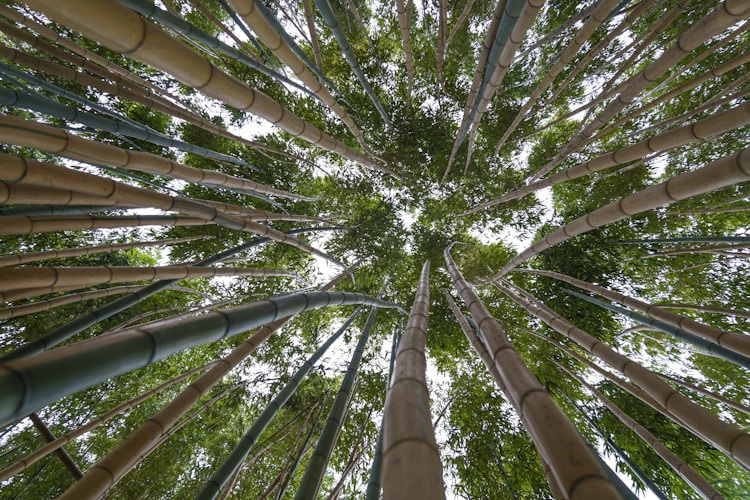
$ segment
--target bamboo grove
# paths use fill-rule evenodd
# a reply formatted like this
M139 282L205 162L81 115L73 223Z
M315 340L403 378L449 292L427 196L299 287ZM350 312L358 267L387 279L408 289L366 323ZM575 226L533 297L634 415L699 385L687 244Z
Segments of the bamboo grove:
M744 498L750 490L750 200L750 1L648 0L454 0L375 2L352 0L30 0L0 5L0 498L332 498Z

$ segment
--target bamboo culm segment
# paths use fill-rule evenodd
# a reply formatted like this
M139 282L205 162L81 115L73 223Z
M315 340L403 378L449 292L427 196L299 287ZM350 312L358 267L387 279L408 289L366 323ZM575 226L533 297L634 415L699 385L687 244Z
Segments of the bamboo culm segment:
M343 335L361 312L361 308L357 308L340 329L325 342L297 371L251 426L227 458L217 469L205 484L196 496L196 500L207 500L215 498L230 478L241 466L253 446L276 415L294 393L302 380L335 341Z
M357 293L329 292L313 292L265 300L183 321L154 328L134 328L103 337L95 338L69 348L52 350L33 357L13 360L0 365L0 383L6 392L0 404L0 425L4 425L41 407L65 396L117 375L129 372L149 365L179 351L238 334L269 322L307 310L333 305L377 304L382 307L393 307L390 303Z

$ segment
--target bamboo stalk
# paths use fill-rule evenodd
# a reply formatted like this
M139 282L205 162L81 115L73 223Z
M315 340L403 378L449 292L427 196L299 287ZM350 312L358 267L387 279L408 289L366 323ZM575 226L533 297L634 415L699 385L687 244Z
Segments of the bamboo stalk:
M185 389L166 406L144 423L114 450L87 471L86 475L76 487L78 491L89 492L97 491L100 495L118 481L141 460L143 453L161 439L172 425L180 418L212 387L222 380L226 374L253 353L255 349L290 320L293 316L287 316L273 321L262 327L256 332ZM323 291L331 289L351 272L352 266L337 276L320 290ZM74 490L69 496L76 498Z
M516 256L488 281L494 282L531 257L550 247L566 241L571 238L607 224L630 217L654 208L750 179L750 149L745 149L720 159L694 171L679 175L669 180L623 198L591 212L561 227L545 237L535 242Z
M399 345L393 379L386 396L383 426L382 486L384 499L401 498L419 498L440 499L445 497L440 456L431 421L428 388L426 382L425 342L427 334L430 297L429 292L429 260L423 266L404 335Z
M455 288L464 301L483 336L485 347L502 380L500 387L525 424L526 429L536 446L540 456L550 467L555 481L569 498L619 498L618 493L600 464L574 426L530 371L497 321L489 312L479 297L465 280L451 258L449 246L444 252L447 267Z
M731 425L722 421L708 410L694 403L660 379L656 374L629 358L618 353L589 334L555 313L535 299L530 301L520 297L504 286L496 284L496 287L534 316L540 319L558 332L577 343L588 352L593 354L613 368L629 378L644 390L672 415L679 419L683 426L720 450L745 468L750 467L750 436Z

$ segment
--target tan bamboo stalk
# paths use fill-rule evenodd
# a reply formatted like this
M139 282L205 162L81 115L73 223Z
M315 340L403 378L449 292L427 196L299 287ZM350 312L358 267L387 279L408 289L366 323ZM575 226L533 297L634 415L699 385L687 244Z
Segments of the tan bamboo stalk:
M287 271L272 269L238 268L197 267L187 266L137 267L103 266L99 267L46 267L0 268L0 281L4 290L15 290L27 288L37 288L59 286L76 286L80 288L84 287L104 284L151 280L158 280L213 277L222 276L285 277L291 277L300 278L297 274Z
M507 4L507 0L498 0L493 15L492 19L483 43L483 47L479 58L470 90L468 94L462 119L459 125L456 136L447 165L442 178L442 183L446 180L451 167L462 141L466 134L469 116L471 109L477 97L489 57L490 51L494 43L494 39L504 11Z
M608 32L604 38L588 51L581 60L566 77L560 85L555 90L547 102L554 102L564 90L568 88L573 79L592 61L594 57L598 54L626 29L633 25L634 22L657 4L656 0L642 0L623 20L618 26ZM497 155L497 148L495 153Z
M447 0L439 0L438 30L438 34L436 56L436 92L438 100L440 100L443 77L443 69L447 45L446 42L447 16Z
M450 43L455 36L461 28L466 19L469 15L475 0L467 0L462 10L452 28L445 41L445 45L446 49L450 46Z
M167 216L150 216L146 215L116 216L69 215L65 216L0 216L0 235L34 234L44 232L55 232L71 230L89 230L106 228L136 227L154 225L195 226L212 224L212 222L196 218L166 215Z
M731 254L729 251L733 250L737 250L750 248L750 244L736 244L734 245L715 245L700 247L694 247L675 249L666 250L643 255L639 258L647 258L685 254L706 253Z
M353 0L346 0L346 4L350 11L354 17L356 22L359 27L360 31L362 32L366 39L370 48L373 48L373 44L369 34L369 32L361 17L355 4Z
M132 89L120 83L110 83L44 59L38 58L8 47L0 47L0 55L8 60L45 73L61 77L101 91L112 95L133 101L183 120L207 131L244 144L252 148L258 148L258 143L240 137L201 117L194 112L183 108L160 96L154 94L144 89ZM56 55L63 51L59 49L47 48ZM4 25L0 21L0 26Z
M392 382L387 393L383 421L383 446L382 477L383 496L385 500L395 498L420 498L441 499L445 497L440 456L431 421L428 389L425 372L426 368L425 349L430 301L429 288L429 261L425 261L422 269L415 296L405 331L399 345Z
M593 121L582 130L578 135L574 136L555 158L531 177L534 180L544 175L556 167L571 152L586 144L596 131L611 121L617 113L634 100L638 94L648 87L668 70L696 48L710 38L717 35L733 24L745 17L750 9L750 0L728 0L720 4L712 11L683 32L674 44L668 48L655 60L639 73L628 79L616 98L608 104L604 110L595 117Z
M226 374L253 353L255 349L289 321L293 317L285 317L265 325L193 382L167 405L146 421L114 450L90 468L81 480L70 488L64 495L72 499L101 495L136 465L144 457L147 450L164 437L171 427L212 387L222 380ZM328 291L350 273L350 271L362 261L358 261L321 288L321 291Z
M672 376L664 374L657 374L661 377L674 383L690 390L701 394L726 405L747 415L750 415L750 407L711 391Z
M524 51L516 56L519 60L541 46L546 45L553 41L557 41L561 39L564 32L580 21L591 16L598 4L594 3L585 9L578 9L578 12L572 16L567 18L562 24L524 48ZM561 16L565 16L569 15L571 10L575 11L578 5L572 4L556 13Z
M575 374L553 359L550 361L582 385L590 392L604 405L627 427L640 438L681 477L692 486L699 495L707 500L718 500L725 498L687 463L668 448L650 432L628 415L594 387L589 384L581 377Z
M57 259L74 257L128 250L138 248L145 248L155 246L170 246L197 240L211 238L206 236L190 236L192 237L161 239L163 240L137 241L128 243L83 247L50 250L20 254L0 256L0 267L19 265L51 259Z
M143 288L142 284L141 285L129 286L113 287L100 290L96 290L65 295L57 298L39 301L34 303L0 309L0 319L15 318L48 310L64 305L114 295L133 292Z
M98 65L130 82L137 87L145 87L149 89L156 95L168 96L173 101L178 102L188 110L191 106L176 96L120 66L106 58L77 44L61 34L48 27L36 22L28 16L5 6L0 6L0 15L28 28L46 38L64 47L80 57L79 62L84 63L88 61L95 63L86 65L86 69L90 69L93 65ZM56 51L56 57L59 52L65 53L64 51ZM53 47L45 43L44 47Z
M230 29L207 8L198 0L189 0L190 5L201 13L205 17L218 27L228 36L233 40L239 50L241 50L252 58L258 60L251 50L246 50L248 49L247 45L240 40L233 30Z
M55 452L65 467L73 476L76 481L84 475L72 458L64 448L60 447ZM54 434L51 431L36 413L32 413L28 416L37 430L47 442L51 442L55 440Z
M232 77L203 57L170 36L157 26L144 20L136 13L112 0L102 0L94 4L81 0L29 0L29 5L61 23L101 43L107 47L167 73L182 83L242 111L248 111L265 119L292 135L365 166L390 173L390 169L377 163L301 119L265 94Z
M473 213L497 204L517 199L547 187L570 180L575 179L618 165L622 165L631 161L648 156L654 153L668 151L683 145L701 141L742 127L750 123L750 103L745 103L736 107L691 124L663 132L629 146L607 153L587 162L576 165L567 170L555 174L472 208L467 213Z
M251 180L228 175L218 171L191 167L150 153L125 149L80 137L59 128L13 116L0 115L0 141L25 147L46 151L77 160L165 176L199 184L244 190L297 200L312 201L312 198L307 197L274 188Z
M298 239L256 222L219 212L210 206L132 186L106 178L59 166L15 156L0 155L0 163L4 167L0 172L0 179L8 181L40 186L51 185L56 188L69 189L83 193L99 196L106 200L126 201L137 206L151 207L169 211L174 210L234 229L251 232L295 247L330 261L336 262L334 258Z
M691 310L727 315L750 318L750 311L746 311L728 308L710 306L706 306L694 304L676 303L657 303L655 305L661 308L671 308Z
M323 71L323 63L317 33L314 22L314 14L311 0L304 0L302 1L308 28L308 31L310 35L311 44L316 64L321 71Z
M733 207L724 208L696 210L689 211L673 212L669 215L690 215L711 214L728 213L732 213L750 211L750 206L739 206Z
M593 33L607 18L610 12L619 4L619 0L605 0L598 3L592 13L562 53L557 61L547 70L542 81L538 84L512 122L507 128L495 148L494 154L497 155L498 151L514 131L537 100L547 89L564 68L577 54Z
M746 21L737 29L730 33L730 35L716 42L683 66L681 71L671 75L665 79L658 85L652 89L650 93L657 93L668 87L670 83L686 71L693 67L707 58L750 29L750 21ZM747 48L747 43L743 43L739 48L738 52L741 54L746 52Z
M396 0L396 9L403 46L407 78L406 106L408 110L411 106L412 92L414 81L414 71L413 60L410 37L410 16L407 15L405 0Z
M293 73L317 96L327 105L346 126L362 147L369 154L373 154L360 131L349 114L343 109L325 87L307 68L304 63L292 50L277 31L269 24L261 12L257 9L253 0L228 0L237 13L258 36L261 41L281 60L292 69ZM377 169L393 175L391 170L379 164Z
M671 419L679 425L683 425L681 421L676 417L672 415L657 401L646 392L614 374L600 367L591 361L553 339L547 336L528 329L516 326L516 329L532 335L545 341L556 347L569 356L590 368L623 390L649 406L656 411Z
M498 387L505 394L507 390L506 386L491 357L484 345L480 340L466 318L460 310L454 300L446 290L442 290L446 299L461 329L480 358L487 368ZM540 454L539 457L546 477L554 498L559 499L566 498L566 494L559 483L557 478L548 464ZM521 417L524 426L526 427L525 418Z
M684 10L690 4L690 0L681 0L642 32L637 38L610 57L608 64L621 59L626 54L632 50L631 54L628 59L621 63L620 67L605 84L601 86L599 94L586 103L558 118L544 127L546 128L569 118L583 111L588 110L580 125L579 133L590 118L594 107L608 99L624 89L628 85L629 80L623 81L616 85L614 84L626 70L636 64L640 56L650 45ZM536 173L530 178L535 180L543 174Z
M717 78L738 67L750 61L750 55L746 52L739 55L727 62L708 71L694 78L672 90L661 95L627 113L599 131L594 139L605 136L618 128L623 124L637 117L659 105L687 92L712 79ZM719 96L723 96L727 89L733 89L736 85L737 79L719 94ZM743 82L744 78L738 81ZM671 123L665 120L664 123Z
M113 418L168 388L213 365L213 362L190 370L169 380L150 390L115 407L96 418L66 434L44 445L18 461L0 471L0 481L4 481L24 470L56 450L102 425Z
M527 32L529 30L539 11L544 4L546 0L526 0L522 11L515 23L509 38L503 49L489 82L480 96L470 129L470 137L476 137L479 123L483 115L508 71L517 51Z
M725 331L687 318L625 295L560 273L540 270L518 270L518 271L550 277L564 282L604 297L646 314L656 319L686 331L704 339L746 356L750 356L750 336L734 332Z
M750 467L750 435L723 421L703 407L694 403L668 385L654 373L633 360L620 354L546 307L541 307L538 300L533 299L533 303L517 295L503 285L495 284L499 289L531 314L540 319L558 332L577 343L587 351L630 379L649 394L664 408L682 422L683 426L732 458L739 464L746 468Z
M457 292L462 298L483 336L486 349L503 382L500 386L509 402L513 405L522 420L540 455L549 465L559 485L568 498L620 498L604 470L574 426L530 371L497 321L486 308L477 294L464 279L450 255L450 246L444 251L447 269Z
M713 162L694 171L679 175L669 180L633 194L595 210L565 225L543 238L535 242L512 259L497 273L489 281L494 281L500 278L525 261L544 250L578 235L602 226L660 206L668 204L750 179L750 149L745 149Z

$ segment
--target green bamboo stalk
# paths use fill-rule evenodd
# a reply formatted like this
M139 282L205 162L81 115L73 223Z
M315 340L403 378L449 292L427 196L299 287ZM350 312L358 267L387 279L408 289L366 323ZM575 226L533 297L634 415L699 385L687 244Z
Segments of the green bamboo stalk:
M73 347L45 352L29 358L14 359L0 364L0 387L4 387L0 405L0 426L43 406L75 392L112 377L144 367L180 351L239 334L277 319L308 310L334 305L377 304L383 307L393 307L392 304L358 293L330 292L312 292L258 301L219 312L213 312L199 317L155 327L135 328L81 342Z
M98 427L125 411L179 382L207 368L214 363L195 368L169 380L150 390L115 407L100 416L64 435L42 446L33 452L0 471L0 481L4 481L27 468L56 450Z
M380 496L381 486L382 457L384 438L383 432L384 426L384 418L382 418L380 427L372 460L366 493L366 500L379 500ZM392 378L394 365L398 347L398 343L401 328L396 328L393 333L391 353L389 366L388 377L386 381L386 389L389 386Z
M381 103L369 83L356 58L346 37L337 20L328 0L315 0L315 4L327 25L328 25L337 41L346 60L359 81L365 92L371 100L388 128L392 128L392 123Z
M302 446L299 450L287 473L285 478L280 487L276 495L276 499L281 499L302 458L311 446L308 446L316 428L323 411L330 392L326 392L326 394L322 402L321 402L319 410L306 436Z
M750 179L750 148L747 148L713 162L699 169L686 173L623 198L591 212L574 220L535 242L512 259L488 281L497 280L528 259L546 249L594 229L658 207Z
M373 307L370 312L339 389L322 430L314 451L309 461L299 487L295 495L295 500L312 500L317 498L330 457L341 429L344 423L344 416L350 401L353 385L358 373L360 363L372 328L374 324L377 308ZM388 282L386 282L379 293L378 298L382 297Z
M692 334L685 330L656 319L650 318L644 315L633 312L621 307L590 296L561 287L564 293L581 299L611 311L621 314L642 324L647 325L659 331L670 334L677 339L697 347L707 354L714 355L735 363L740 366L750 369L750 357L729 349L720 345Z
M167 405L144 423L114 450L87 471L86 475L67 492L70 498L76 499L83 495L101 495L137 465L148 449L160 441L168 430L208 391L241 362L254 352L257 347L293 318L285 317L265 325L225 356L214 366L192 383ZM329 291L353 271L362 261L358 261L322 287L321 291Z
M357 308L340 329L323 344L316 351L296 372L288 382L267 406L235 447L225 461L221 464L196 495L196 500L214 499L235 471L241 466L253 446L276 415L294 393L303 379L334 342L345 333L361 311L361 308Z
M41 353L81 332L89 327L131 307L158 292L163 290L181 280L175 279L173 280L163 280L149 285L143 289L116 300L54 329L42 336L20 347L14 351L0 357L0 363ZM212 265L232 256L257 246L270 242L270 238L257 238L228 250L223 251L192 265L196 267L203 267ZM294 234L312 231L326 230L321 228L308 228L289 232Z

